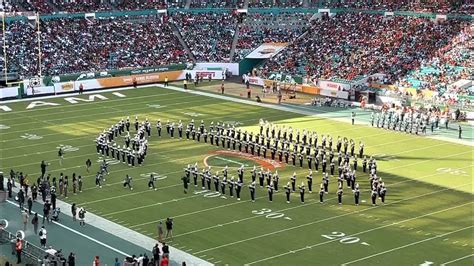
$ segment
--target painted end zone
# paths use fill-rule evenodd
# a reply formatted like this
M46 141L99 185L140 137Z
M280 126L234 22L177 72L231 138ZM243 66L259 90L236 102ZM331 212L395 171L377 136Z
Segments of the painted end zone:
M223 150L219 150L212 152L204 158L204 162L205 166L212 166L223 167L226 165L237 168L242 165L246 167L254 165L258 165L267 169L272 170L279 168L284 169L284 164L278 162L270 159L258 157L245 153L233 151Z

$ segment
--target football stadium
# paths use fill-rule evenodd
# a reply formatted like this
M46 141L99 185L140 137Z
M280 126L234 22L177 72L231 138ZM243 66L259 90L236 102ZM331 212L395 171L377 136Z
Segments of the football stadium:
M112 265L116 266L231 265L474 265L473 191L474 61L474 2L467 0L9 0L0 1L1 34L0 45L0 265Z

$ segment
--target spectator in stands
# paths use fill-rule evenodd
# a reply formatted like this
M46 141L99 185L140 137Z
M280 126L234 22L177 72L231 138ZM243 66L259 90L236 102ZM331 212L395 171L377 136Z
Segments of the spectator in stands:
M149 16L130 18L126 17L110 19L98 19L91 21L84 19L59 19L42 21L42 67L44 75L53 75L82 72L94 72L125 68L138 68L187 62L187 57L179 42L170 29L164 17ZM24 36L35 36L35 31L27 21L20 20L8 23L6 38L9 48L7 52L9 69L16 70L23 76L35 76L38 72L38 56L36 51L37 43L31 37L25 40Z
M172 15L172 20L177 27L181 32L182 37L192 52L198 62L229 62L232 41L236 28L236 19L231 13L204 13L196 14L179 12Z
M312 26L305 38L299 39L278 55L270 59L261 70L265 73L276 72L309 76L311 80L315 79L340 79L351 80L357 77L377 73L387 74L393 80L395 76L405 75L408 71L419 66L422 59L432 57L437 50L445 46L450 38L460 31L460 21L453 20L437 23L425 18L402 17L400 16L388 18L382 15L356 14L351 14L338 15L313 21Z

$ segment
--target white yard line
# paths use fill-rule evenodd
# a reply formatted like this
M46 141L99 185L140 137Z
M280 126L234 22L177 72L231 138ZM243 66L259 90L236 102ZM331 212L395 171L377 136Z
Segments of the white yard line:
M98 114L92 113L90 114L86 114L74 116L69 116L61 118L45 120L38 120L34 122L17 123L13 124L16 127L23 125L30 125L33 123L42 123L47 122L69 120L67 121L73 120L77 118L81 118L94 117ZM100 108L92 108L86 110L103 109L109 109L114 111L108 112L101 112L101 114L112 114L120 112L121 113L125 111L132 113L129 115L133 118L134 114L132 112L142 110L152 110L153 108L148 106L144 107L135 108L129 109L118 109L108 106L103 106ZM199 99L195 101L182 101L175 103L170 104L166 104L166 107L177 105L178 106L185 104L197 102L202 104L203 100ZM7 134L11 134L20 132L24 132L26 130L10 131L6 130L1 132L0 133L2 135ZM147 101L143 102L136 102L128 104L121 105L122 108L129 105L136 105L141 103L145 104ZM133 100L133 98L123 98L120 100ZM88 102L88 104L104 102L104 101L99 101L97 102ZM35 115L31 117L21 116L27 118L35 119ZM72 104L69 106L82 107L81 105L75 105ZM49 129L49 127L40 127L39 129ZM17 114L16 110L15 112L11 114ZM185 98L192 98L190 97L182 97ZM182 108L184 109L179 110L186 110L186 108ZM72 111L77 113L77 110ZM6 123L6 120L1 122ZM206 99L210 101L212 99ZM105 101L110 102L110 100ZM195 98L196 96L191 97ZM52 114L48 114L49 116Z
M254 215L242 219L220 224L219 225L211 226L187 232L180 234L174 236L175 238L203 231L211 230L211 229L233 224L261 217L262 216ZM173 217L180 217L187 216L195 214L220 208L224 208L230 206L228 205L233 205L238 204L242 201L233 203L219 206L201 210L176 216ZM286 211L304 207L315 204L319 204L319 200L314 200L313 202L310 198L309 203L304 205L300 205L273 211L278 213L282 213ZM411 179L398 182L391 184L390 187L396 186L396 185L408 182L417 181L430 177L443 174L445 173L436 173L424 176L417 179ZM155 220L155 221L143 223L136 225L132 226L132 228L136 226L141 226L149 224L155 223L160 220ZM331 197L333 198L326 199L325 202L336 198L338 197ZM263 198L267 198L267 196L263 196L255 198L257 199ZM365 216L365 214L361 212L360 216ZM472 166L467 166L463 168L471 167ZM367 191L366 189L362 191ZM329 206L334 206L333 204Z
M467 255L463 257L452 260L444 263L440 264L440 266L444 266L452 263L466 259L474 256L474 254L471 254Z
M394 169L404 168L408 166L417 165L423 163L430 162L434 160L437 160L444 159L463 154L470 152L469 153L472 151L467 151L469 152L464 152L441 157L418 161L410 164L406 164L386 169L383 171L396 170ZM121 211L117 213L122 213L130 211L134 211L138 209L141 209L158 205L160 205L160 203L156 203L152 204L139 207L132 208ZM105 199L98 201L103 201L115 198L120 198L135 195L133 194L124 194L122 195L113 197ZM157 222L157 220L139 224L136 226L139 226ZM144 193L149 192L149 190L145 190L147 191L137 192L138 193ZM416 181L413 179L408 179L410 180L405 180L408 181ZM404 153L408 151L405 151L401 153ZM192 197L187 197L190 198L194 198ZM419 149L414 149L417 150ZM107 215L109 214L104 214Z
M452 231L448 232L415 242L394 248L368 256L359 259L344 263L341 265L343 266L351 264L365 260L378 256L385 254L402 249L416 245L422 243L436 239L444 237L448 235L470 229L474 227L473 225L466 227ZM352 236L358 235L363 233L363 232L351 235ZM446 263L442 264L440 265L446 265ZM462 204L464 205L459 205L462 206L467 204ZM471 203L466 203L469 204Z
M160 84L155 85L159 87L171 90L184 92L188 93L201 95L235 102L242 103L255 106L259 106L273 109L302 114L310 116L325 118L326 119L338 121L346 123L350 123L350 120L346 118L343 119L339 118L329 118L323 115L319 114L315 114L314 112L302 110L300 109L278 105L265 103L259 103L255 101L252 101L244 99L235 98L227 96L205 92L199 91L190 91L192 90L186 91L178 87L170 86L166 87ZM461 143L457 140L446 139L445 141L449 141L450 142L468 146L474 146L474 142L470 141L463 142ZM324 113L328 113L328 111L318 110L320 112ZM363 123L359 125L364 125Z
M336 219L341 217L345 217L350 215L359 213L380 208L380 206L375 206L355 211L331 217L302 224L279 230L264 234L236 241L221 245L205 249L198 252L192 253L196 255L225 247L234 245L268 236L273 235L307 226L312 225L319 223ZM385 204L385 206L393 205L402 202L434 194L445 191L452 190L456 188L463 187L463 186L472 185L472 183L468 183L454 188L447 188L411 197L396 201Z

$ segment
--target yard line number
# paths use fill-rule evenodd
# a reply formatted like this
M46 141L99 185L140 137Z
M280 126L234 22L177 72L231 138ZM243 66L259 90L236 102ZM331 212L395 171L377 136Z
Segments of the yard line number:
M291 220L292 219L286 216L283 213L273 212L271 209L263 208L259 210L254 210L253 209L252 214L263 216L266 218L271 219L276 219L281 218L289 220Z
M453 168L439 168L435 170L439 173L444 173L453 175L462 176L469 176L469 174L465 171L459 169Z
M368 246L369 244L365 242L360 242L360 241L360 238L356 237L348 236L347 237L345 233L336 231L334 232L329 233L331 234L321 235L321 236L328 239L333 240L340 240L337 242L344 244L354 244L359 243Z
M20 137L24 139L31 140L38 140L43 138L44 137L34 134L26 133L20 136Z

